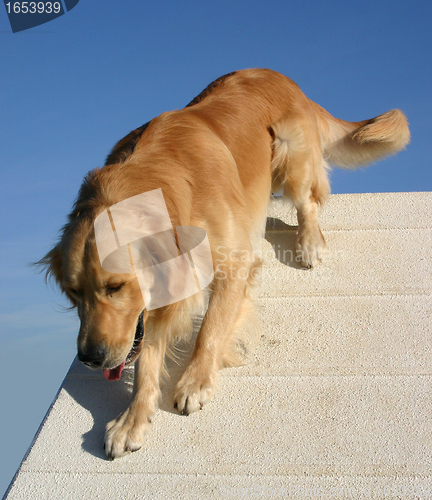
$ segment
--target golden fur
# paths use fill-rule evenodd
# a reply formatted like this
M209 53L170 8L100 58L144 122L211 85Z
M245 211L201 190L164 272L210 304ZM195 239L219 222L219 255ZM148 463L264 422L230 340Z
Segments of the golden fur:
M342 167L364 164L401 150L408 144L410 136L406 118L400 110L393 110L372 119L353 123L337 119L305 96L294 82L282 75L269 70L254 69L235 72L218 79L184 109L164 113L128 135L115 146L103 168L92 171L86 177L71 215L59 242L41 262L54 277L77 309L81 322L78 340L79 357L93 367L113 369L125 360L137 356L133 399L129 407L114 421L108 424L105 440L106 456L113 459L140 448L156 407L165 355L173 339L190 332L190 313L199 298L195 297L152 311L147 311L134 274L111 274L101 269L95 244L94 221L97 215L117 202L141 193L161 188L173 226L198 226L205 229L212 249L215 276L210 288L209 305L196 340L192 357L175 390L174 403L180 413L188 414L199 409L210 400L215 390L220 367L233 363L234 355L232 346L242 324L253 310L250 293L254 271L260 266L259 248L265 225L267 207L271 190L282 188L297 209L299 223L297 249L305 268L319 264L325 243L317 222L318 208L328 196L327 162ZM145 323L144 341L133 345L141 320Z

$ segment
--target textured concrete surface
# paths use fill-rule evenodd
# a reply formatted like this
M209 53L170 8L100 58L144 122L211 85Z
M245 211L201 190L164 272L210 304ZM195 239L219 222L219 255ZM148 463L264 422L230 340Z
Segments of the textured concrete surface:
M270 206L267 239L263 244L266 257L260 289L260 313L263 323L259 343L246 366L223 370L216 398L201 412L183 418L172 410L171 384L166 384L154 424L141 451L110 463L105 459L102 446L105 423L127 406L132 385L132 369L127 370L120 382L110 382L75 361L5 497L9 499L121 499L150 498L170 499L213 498L432 498L432 325L432 193L333 195L319 218L328 247L325 263L311 271L300 269L293 253L296 219L289 205L277 199Z

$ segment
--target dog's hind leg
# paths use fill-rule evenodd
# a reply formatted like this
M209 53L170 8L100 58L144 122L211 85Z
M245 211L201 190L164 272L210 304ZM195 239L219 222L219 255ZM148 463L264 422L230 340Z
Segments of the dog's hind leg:
M310 268L318 265L322 259L325 246L325 241L318 224L318 207L327 199L330 189L326 171L327 165L322 155L319 132L315 122L310 116L301 118L290 117L272 125L272 130L274 139L273 144L272 169L273 181L276 189L283 187L284 195L292 201L297 210L298 222L298 236L296 245L297 257L304 267Z

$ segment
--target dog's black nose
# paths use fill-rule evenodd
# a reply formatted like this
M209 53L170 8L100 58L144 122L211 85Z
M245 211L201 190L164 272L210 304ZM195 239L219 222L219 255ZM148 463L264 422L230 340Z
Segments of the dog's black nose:
M78 349L78 359L83 363L92 368L100 368L103 364L105 360L107 355L107 351L105 347L99 344L88 346L84 349Z

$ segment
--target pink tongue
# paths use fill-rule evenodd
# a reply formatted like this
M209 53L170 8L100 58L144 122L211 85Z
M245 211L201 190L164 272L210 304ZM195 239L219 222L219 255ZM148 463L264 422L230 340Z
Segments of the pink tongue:
M115 368L111 369L104 369L103 372L104 376L107 380L112 381L120 380L122 371L125 366L125 361L123 361L122 364Z

